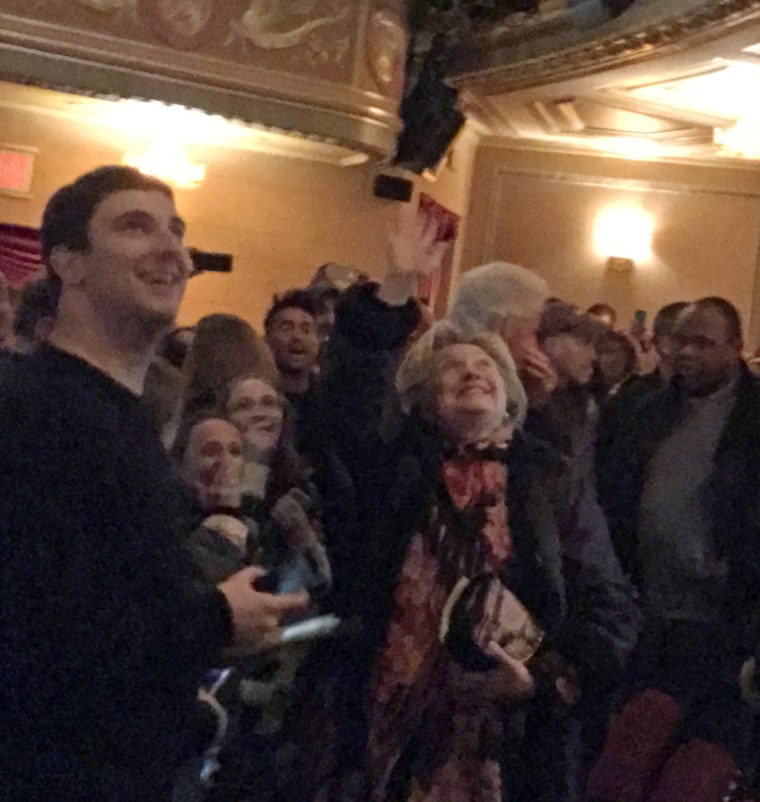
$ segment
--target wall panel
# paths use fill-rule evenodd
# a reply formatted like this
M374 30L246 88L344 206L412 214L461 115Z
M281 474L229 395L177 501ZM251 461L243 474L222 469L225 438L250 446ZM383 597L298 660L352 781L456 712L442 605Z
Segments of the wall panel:
M495 259L516 262L537 271L549 281L553 293L583 307L600 300L616 306L623 322L631 318L635 309L647 309L651 317L663 303L711 294L723 295L737 305L755 338L759 315L753 314L760 231L760 174L751 171L636 162L550 153L526 153L486 147L477 155L467 239L462 263L464 269ZM603 211L620 206L639 208L654 219L651 256L639 260L632 272L617 272L606 268L606 255L594 251L594 222Z

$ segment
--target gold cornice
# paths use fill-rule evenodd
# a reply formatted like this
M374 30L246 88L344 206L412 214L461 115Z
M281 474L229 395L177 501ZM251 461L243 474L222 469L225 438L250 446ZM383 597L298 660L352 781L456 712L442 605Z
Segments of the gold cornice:
M647 26L640 30L620 31L556 51L525 59L516 58L508 63L494 64L499 46L496 42L485 56L483 68L456 73L448 78L450 85L486 95L494 95L559 82L678 53L696 45L757 22L760 17L760 0L713 0L689 13L667 18Z
M127 45L117 36L91 30L84 30L0 12L0 79L94 96L151 99L192 107L223 116L381 156L392 154L401 124L397 111L397 100L363 85L333 82L313 75L289 73L200 53L178 50L130 39Z
M523 153L568 155L620 162L631 162L619 153L612 152L601 147L595 148L592 141L587 143L582 148L573 143L560 140L554 141L535 139L511 139L503 136L481 135L480 145L483 150L502 150ZM686 155L672 152L667 153L648 155L646 161L652 163L686 165L747 173L755 172L753 163L738 159L702 154Z

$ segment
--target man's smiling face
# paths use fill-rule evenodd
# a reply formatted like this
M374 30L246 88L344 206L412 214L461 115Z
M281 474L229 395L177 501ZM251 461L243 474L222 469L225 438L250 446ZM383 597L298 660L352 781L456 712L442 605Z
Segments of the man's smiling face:
M92 305L100 314L112 316L116 319L139 319L149 326L170 324L175 318L191 268L189 255L184 243L184 223L178 215L173 200L159 190L124 190L111 193L97 205L88 225L89 247L72 255L76 260L83 290Z

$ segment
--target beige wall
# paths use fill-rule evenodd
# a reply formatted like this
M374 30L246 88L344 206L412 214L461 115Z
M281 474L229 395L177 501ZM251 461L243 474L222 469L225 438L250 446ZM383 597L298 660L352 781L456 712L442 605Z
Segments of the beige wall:
M232 274L207 274L192 279L180 312L180 323L191 323L208 312L223 311L239 314L258 327L274 293L308 282L315 266L330 260L359 266L377 278L385 267L385 236L401 204L374 198L371 186L376 166L343 167L226 148L187 147L191 159L207 163L207 177L201 188L176 191L177 204L188 225L188 243L206 250L233 253L234 267ZM0 196L0 222L37 226L46 200L57 187L97 165L121 161L123 154L134 147L134 141L117 131L39 112L0 107L0 142L38 148L31 199ZM417 187L460 214L466 207L474 142L466 136L440 171L435 182L417 178Z
M614 304L625 321L640 307L652 314L665 302L712 293L723 294L738 305L746 321L759 301L755 288L760 222L760 172L660 164L482 146L477 152L475 135L465 131L433 180L417 178L417 191L424 191L455 212L465 214L454 260L466 269L493 259L512 260L537 270L549 280L553 292L583 306L600 299ZM188 222L188 242L203 249L233 253L234 267L232 274L204 275L192 280L180 313L180 323L191 323L213 310L237 313L259 326L273 294L307 282L315 266L329 260L360 266L376 278L383 273L386 235L401 205L373 197L371 189L376 164L348 168L224 148L188 148L191 157L208 165L207 179L198 190L177 190L177 204ZM46 199L57 187L98 164L118 162L135 141L114 130L40 112L0 107L0 142L38 148L31 199L0 196L0 221L37 226ZM638 264L632 273L611 273L592 246L594 217L602 208L620 203L640 205L656 219L652 259ZM760 313L753 316L750 344L755 347Z
M663 303L711 294L723 295L737 305L748 325L753 308L760 236L760 171L641 162L629 160L483 147L476 158L466 241L462 253L463 270L496 259L516 262L539 272L548 279L552 293L584 307L600 300L616 306L623 322L630 320L635 309L646 309L651 317ZM605 256L594 251L594 220L603 209L620 205L639 207L655 219L651 257L639 261L632 273L607 270ZM757 345L758 312L752 316L751 346Z

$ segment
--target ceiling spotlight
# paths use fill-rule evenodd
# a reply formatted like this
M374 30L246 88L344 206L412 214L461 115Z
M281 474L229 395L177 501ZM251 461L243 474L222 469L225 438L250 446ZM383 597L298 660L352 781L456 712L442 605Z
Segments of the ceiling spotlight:
M181 147L170 143L157 143L145 152L132 151L124 155L124 163L134 167L146 174L151 175L179 188L194 188L200 186L205 177L206 164L193 164L184 152Z

